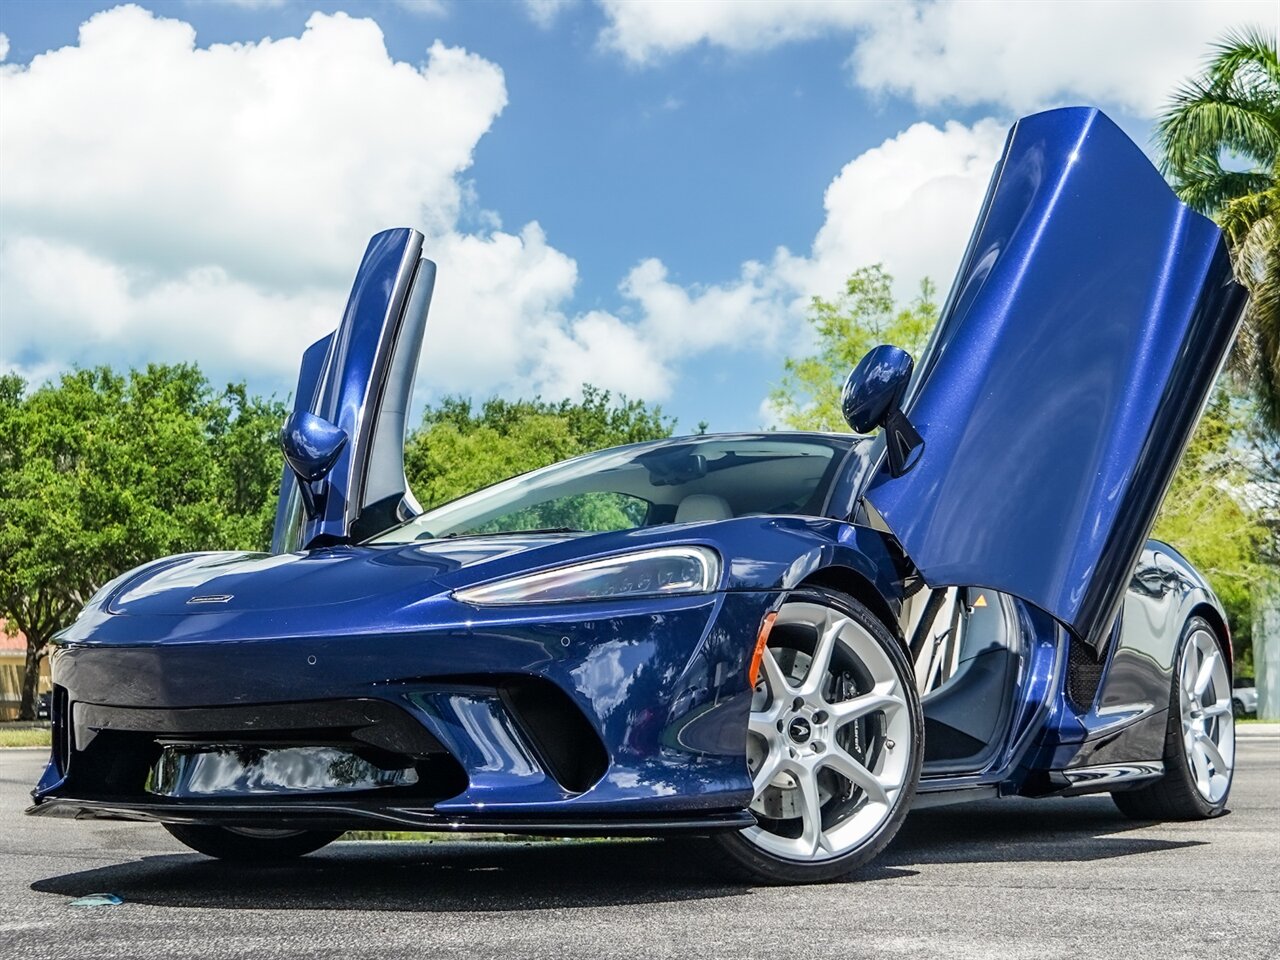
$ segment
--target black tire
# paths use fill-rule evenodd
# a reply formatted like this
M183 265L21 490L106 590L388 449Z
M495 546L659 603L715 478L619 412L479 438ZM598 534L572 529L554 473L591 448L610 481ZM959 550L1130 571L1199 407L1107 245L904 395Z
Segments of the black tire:
M896 835L911 806L919 780L924 754L923 719L912 667L901 644L882 621L861 603L848 596L829 589L814 587L795 591L787 599L787 603L806 602L830 607L861 625L887 656L900 680L910 720L910 754L902 787L888 815L876 830L846 852L829 860L804 862L785 858L756 846L741 832L725 832L708 838L709 861L718 874L751 883L772 885L826 882L846 876L874 859Z
M164 828L184 845L200 853L223 860L245 862L265 862L297 858L315 851L337 839L342 832L322 831L264 831L260 833L206 825L164 824Z
M1200 631L1208 631L1219 645L1220 655L1225 656L1216 630L1206 620L1197 616L1189 619L1180 636L1171 685L1163 760L1165 768L1164 776L1149 786L1111 793L1114 803L1125 816L1135 820L1156 821L1189 821L1209 819L1220 816L1225 812L1231 784L1217 803L1211 802L1199 791L1183 742L1182 716L1179 689L1180 669L1185 650L1194 634ZM1234 723L1234 708L1225 721Z
M1232 704L1233 706L1233 714L1236 719L1243 718L1247 715L1242 701L1237 698L1233 698Z

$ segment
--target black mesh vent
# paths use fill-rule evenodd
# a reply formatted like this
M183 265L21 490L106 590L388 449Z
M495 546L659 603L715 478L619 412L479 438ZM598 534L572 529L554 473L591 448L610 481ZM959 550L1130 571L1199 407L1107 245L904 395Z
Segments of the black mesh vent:
M1092 705L1097 693L1102 676L1103 664L1097 660L1091 648L1073 637L1070 641L1067 677L1067 694L1073 705L1080 710L1086 710Z

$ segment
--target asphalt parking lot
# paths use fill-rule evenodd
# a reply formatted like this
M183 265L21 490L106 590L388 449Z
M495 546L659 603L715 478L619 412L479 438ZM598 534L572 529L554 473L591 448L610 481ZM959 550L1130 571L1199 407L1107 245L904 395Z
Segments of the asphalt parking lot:
M805 889L739 887L704 874L686 846L659 842L342 842L290 865L248 869L231 867L185 851L157 826L34 819L20 814L44 757L39 751L0 750L0 956L17 960L45 958L508 957L852 958L869 957L1277 958L1280 948L1280 727L1243 727L1230 815L1211 823L1136 825L1120 817L1106 797L1037 801L1005 800L915 813L878 865L854 880ZM71 907L73 899L100 892L115 893L123 905Z

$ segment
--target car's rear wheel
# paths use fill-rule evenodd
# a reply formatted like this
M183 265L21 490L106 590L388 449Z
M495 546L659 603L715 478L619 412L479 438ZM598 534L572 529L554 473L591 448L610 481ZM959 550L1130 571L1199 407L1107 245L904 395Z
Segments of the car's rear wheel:
M1235 744L1234 714L1230 681L1224 652L1211 625L1200 617L1192 617L1184 628L1171 686L1170 703L1164 753L1165 775L1151 786L1112 794L1115 804L1128 817L1146 820L1198 820L1217 816L1224 813L1233 777Z
M200 853L226 860L258 862L296 858L317 850L341 836L341 832L323 831L304 831L179 824L164 824L165 829L183 844Z
M894 836L907 812L919 779L923 753L922 717L911 670L902 646L866 607L841 593L815 588L795 592L778 612L764 654L749 718L747 757L755 792L751 807L758 825L713 839L728 865L747 879L768 883L812 883L843 876L874 858Z

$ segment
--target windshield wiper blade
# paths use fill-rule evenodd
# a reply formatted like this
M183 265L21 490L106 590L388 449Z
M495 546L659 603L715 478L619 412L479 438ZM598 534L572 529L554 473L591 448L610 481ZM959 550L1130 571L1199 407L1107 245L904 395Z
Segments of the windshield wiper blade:
M474 538L521 535L580 533L587 532L579 529L567 527L551 527L532 529L461 533L455 532L447 534L440 539Z

